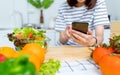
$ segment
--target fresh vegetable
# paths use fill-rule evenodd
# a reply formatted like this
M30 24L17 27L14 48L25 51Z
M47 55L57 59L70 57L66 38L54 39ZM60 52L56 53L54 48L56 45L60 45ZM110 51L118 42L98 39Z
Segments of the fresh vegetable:
M16 57L18 57L24 54L29 54L29 61L33 63L35 66L37 73L39 70L40 66L43 62L44 61L43 58L41 59L36 55L35 54L28 51L22 50L20 51L16 54Z
M114 49L115 54L116 53L120 53L120 35L114 35L114 36L110 38L110 42L109 42L111 47L115 48Z
M39 30L32 28L27 28L25 27L21 29L17 28L15 28L13 33L9 33L8 36L9 40L14 42L14 46L15 45L17 50L20 51L25 44L30 43L34 43L32 42L40 44L42 47L45 47L46 39L45 41L46 37L46 34L45 36L46 31L44 30Z
M114 35L110 38L109 45L110 46L108 46L105 44L102 46L95 48L94 52L93 50L93 54L92 57L93 55L93 60L99 65L100 69L104 75L120 75L120 70L119 72L120 68L120 35ZM106 46L108 47L102 47L105 46Z
M8 58L13 58L16 52L14 49L8 46L2 46L4 47L0 47L0 53L7 57Z
M45 52L44 48L42 48L39 44L35 43L28 43L30 44L26 44L22 49L22 51L26 51L28 53L36 55L38 58L39 59L33 60L33 61L36 66L38 72L40 65L44 62L45 56ZM33 59L35 59L34 57ZM36 62L34 62L35 60ZM31 58L32 58L32 57L31 56ZM39 61L37 61L37 60L38 60ZM37 63L38 63L38 64L37 65Z
M51 59L47 62L45 62L41 65L40 70L38 74L41 75L55 75L58 70L60 67L60 61L56 60L56 61L52 59Z
M45 55L45 51L44 48L42 48L39 44L35 43L29 43L27 44L21 49L28 52L30 52L36 55L40 58L44 60ZM43 62L43 61L42 60L42 62Z
M105 44L100 45L100 47L96 47L94 51L92 53L92 57L94 61L98 64L99 62L102 58L103 57L105 57L103 56L111 53L115 53L120 54L120 35L114 35L114 36L110 38L109 45Z
M98 64L99 62L102 58L103 57L108 54L113 52L113 49L111 48L105 48L101 46L96 48L95 49L92 54L92 57L94 61Z
M22 55L17 58L10 58L1 63L0 64L0 75L36 75L36 70L34 65L32 64L34 63L29 62L28 59L29 55Z
M2 54L0 54L0 63L6 60L8 58Z
M44 48L42 48L39 44L35 43L29 43L27 44L23 47L21 51L17 52L16 57L17 57L23 54L29 54L30 55L29 60L31 62L35 65L37 71L39 71L40 65L44 62L45 56L45 52Z
M22 35L24 39L28 38L29 37L32 39L34 39L35 36L38 36L43 38L44 40L46 36L43 34L47 31L43 30L37 30L33 28L27 28L25 27L21 29L17 28L15 28L13 34L14 32L13 36L15 36L15 37L19 35Z
M108 54L103 57L99 63L100 68L104 75L120 75L120 55L118 54L117 54L111 53L113 54Z

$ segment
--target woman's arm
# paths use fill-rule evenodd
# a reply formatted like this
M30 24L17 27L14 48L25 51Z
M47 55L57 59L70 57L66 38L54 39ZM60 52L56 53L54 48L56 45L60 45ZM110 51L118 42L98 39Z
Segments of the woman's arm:
M95 28L95 35L97 40L97 44L99 44L103 42L104 36L104 26L98 26L96 27Z
M65 31L60 32L60 36L59 41L63 44L67 43L68 39L69 41L70 36L69 31L70 27L68 25L66 29L65 30Z
M64 44L67 43L68 39L68 38L65 33L65 31L61 31L63 32L60 32L60 38L59 39L60 43Z

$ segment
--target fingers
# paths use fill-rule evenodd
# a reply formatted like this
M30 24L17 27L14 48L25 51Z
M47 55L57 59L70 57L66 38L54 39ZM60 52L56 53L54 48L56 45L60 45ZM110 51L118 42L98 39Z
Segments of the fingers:
M94 41L92 36L88 35L90 37L86 39L81 37L80 36L76 34L72 34L71 37L73 40L75 42L82 45L88 46L92 46L93 45L95 41Z
M71 27L69 25L67 26L65 31L67 36L70 37L70 35Z
M85 34L81 32L75 31L75 30L71 30L70 36L73 39L73 41L77 42L77 43L88 46L90 45L93 38L93 36L92 36L92 31L91 30L88 30L88 34ZM89 35L88 35L89 34Z
M71 30L71 34L75 34L79 35L79 36L87 39L88 37L89 39L88 35L91 35L92 37L92 32L89 28L87 34L85 34L81 32L75 30Z
M81 32L73 30L71 30L71 34L75 34L79 36L80 37L88 39L86 38L89 36Z
M86 41L84 38L80 37L78 36L80 35L75 34L71 34L71 39L72 37L73 41L83 45L83 42L87 42ZM81 40L82 40L82 41L81 42Z
M92 35L92 32L89 28L87 34L90 35Z
M85 41L85 38L83 38L76 34L72 34L71 38L73 39L76 38L74 39Z

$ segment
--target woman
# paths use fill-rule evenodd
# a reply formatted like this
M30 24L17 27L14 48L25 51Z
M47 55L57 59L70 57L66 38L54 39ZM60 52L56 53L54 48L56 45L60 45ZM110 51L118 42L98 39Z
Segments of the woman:
M102 43L102 42L104 38L104 25L109 25L109 22L107 10L105 3L105 1L103 0L68 0L60 6L58 14L56 21L55 30L60 32L60 35L59 40L61 44L74 45L92 46L96 45L94 44L98 44ZM76 31L71 29L71 26L70 26L74 21L81 22L85 22L89 23L89 28L87 34L85 34L81 32ZM95 30L95 37L93 34L93 30Z

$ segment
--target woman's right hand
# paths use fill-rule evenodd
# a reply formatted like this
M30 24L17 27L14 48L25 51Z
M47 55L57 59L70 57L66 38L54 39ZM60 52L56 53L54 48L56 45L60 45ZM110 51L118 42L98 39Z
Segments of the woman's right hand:
M68 41L70 37L70 33L71 27L69 26L67 26L64 32L63 30L60 34L60 42L64 44Z
M69 39L70 37L70 33L71 27L68 25L65 30L64 32L66 37Z

